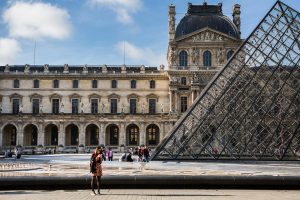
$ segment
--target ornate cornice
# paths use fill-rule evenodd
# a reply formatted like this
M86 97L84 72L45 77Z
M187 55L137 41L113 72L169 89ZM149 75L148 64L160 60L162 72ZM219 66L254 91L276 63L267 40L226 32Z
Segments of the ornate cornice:
M79 99L80 102L82 97L82 96L76 93L74 93L70 95L69 96L70 103L72 99Z
M29 96L30 97L30 101L32 101L32 99L40 99L41 102L42 100L42 95L35 93Z
M99 102L101 100L101 96L99 94L93 93L89 95L88 96L90 102L92 98L93 99L98 99Z
M62 96L56 93L53 94L49 96L50 101L53 99L60 99L61 102Z
M129 103L130 99L137 99L138 102L139 100L139 95L135 94L136 93L132 93L128 95L127 98L127 99Z
M13 99L20 99L22 101L23 96L17 93L14 93L9 96L10 97L10 101Z
M118 99L119 102L120 100L120 95L114 93L109 95L108 96L108 101L110 101L110 99Z

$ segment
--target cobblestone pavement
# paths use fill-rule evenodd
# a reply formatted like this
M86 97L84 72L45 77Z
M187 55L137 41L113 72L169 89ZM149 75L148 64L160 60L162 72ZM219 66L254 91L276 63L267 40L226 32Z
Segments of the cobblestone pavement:
M103 162L103 171L104 175L124 175L128 176L145 175L197 175L205 175L207 176L212 175L216 176L220 175L225 176L259 176L263 175L274 176L300 176L300 161L288 162L231 162L181 162L170 162L152 161L148 163L143 163L135 162L131 163L118 161L118 156L111 162L107 161ZM22 156L22 158L17 160L13 159L0 159L0 176L65 176L81 176L89 174L89 154L53 154L51 155L34 155Z
M264 200L268 199L277 200L299 200L300 192L299 190L154 190L150 189L144 190L132 190L116 189L114 190L102 190L100 195L91 196L91 191L87 190L68 190L46 191L34 190L4 191L0 191L0 199L3 200L49 200L55 199L68 200L87 200L89 199L94 200L98 199L129 200L162 200L166 199L171 200L183 199L202 200L208 200L212 199L216 200L220 199L221 200Z

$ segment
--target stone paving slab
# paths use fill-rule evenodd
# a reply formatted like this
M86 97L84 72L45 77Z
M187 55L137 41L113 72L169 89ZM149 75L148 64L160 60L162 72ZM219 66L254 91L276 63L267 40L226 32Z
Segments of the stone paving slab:
M299 190L164 190L160 189L156 190L150 189L144 190L146 189L141 190L133 189L129 190L119 189L109 190L103 189L101 191L101 195L92 196L90 190L59 190L53 191L31 190L20 190L0 191L0 199L11 200L22 200L26 199L35 200L51 200L55 199L74 200L94 200L98 199L107 200L163 200L185 200L189 199L198 200L214 200L218 199L223 200L241 200L245 199L250 200L264 200L268 199L277 200L299 200L300 192Z

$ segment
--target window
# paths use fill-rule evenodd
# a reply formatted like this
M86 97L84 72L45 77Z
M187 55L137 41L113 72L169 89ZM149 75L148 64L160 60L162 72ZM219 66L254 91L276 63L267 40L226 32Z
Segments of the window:
M136 99L130 99L130 114L136 114Z
M80 99L72 99L72 114L78 114L79 100Z
M52 99L52 113L55 114L59 114L59 99Z
M91 113L93 114L97 114L98 112L98 99L91 99Z
M136 88L136 80L131 80L131 87L132 89Z
M136 125L130 125L127 130L128 132L128 145L138 145L139 129Z
M56 126L52 126L51 129L51 145L58 145L58 128Z
M208 50L204 52L203 55L203 65L206 66L211 66L212 61L211 56L210 50L209 52Z
M39 114L39 105L40 99L32 99L32 113L35 114Z
M186 85L187 83L186 77L182 77L181 79L181 83L182 85Z
M34 86L34 88L39 88L39 80L34 80L33 84Z
M13 114L18 114L19 112L20 100L18 99L13 99Z
M187 97L186 96L182 96L180 99L181 103L180 101L181 105L181 113L185 112L187 109Z
M115 125L111 125L109 128L109 144L112 145L118 145L119 141L118 143L119 139L119 130L117 126Z
M227 60L229 60L233 54L234 52L235 51L231 50L227 53Z
M59 80L53 80L53 88L59 88Z
M98 86L98 81L96 80L92 80L92 88L97 88Z
M155 82L156 81L152 80L150 82L150 87L151 89L155 88Z
M151 114L155 114L156 112L156 99L149 99L149 113Z
M146 131L147 135L147 144L150 145L157 145L159 140L158 138L159 136L159 128L154 124L152 124L148 126Z
M111 101L111 113L113 114L117 114L117 99L113 99L109 100Z
M111 85L112 88L117 88L117 81L116 80L112 80Z
M187 52L183 50L183 52L182 50L179 54L179 62L180 66L186 67L188 64L188 57Z
M73 80L73 88L78 88L78 80Z
M20 87L20 83L18 82L21 82L17 79L15 80L14 81L14 88L19 88Z
M32 146L36 146L37 145L38 135L37 127L35 126L33 126L31 130L31 144Z

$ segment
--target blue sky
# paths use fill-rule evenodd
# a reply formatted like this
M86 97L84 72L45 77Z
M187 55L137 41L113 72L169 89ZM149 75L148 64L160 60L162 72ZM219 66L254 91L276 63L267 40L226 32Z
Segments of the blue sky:
M118 65L123 64L123 45L126 49L125 60L126 65L135 65L158 66L166 63L166 53L168 42L168 5L172 4L176 5L176 25L186 12L187 3L202 4L204 0L6 0L0 0L0 65L9 64L34 64L34 48L36 42L36 55L35 64L62 65L66 63L80 65L86 64L95 65ZM276 0L206 0L210 4L223 3L223 13L232 19L232 6L236 3L241 4L241 24L242 38L246 38L274 4ZM300 10L300 0L283 0L283 2L294 8Z

